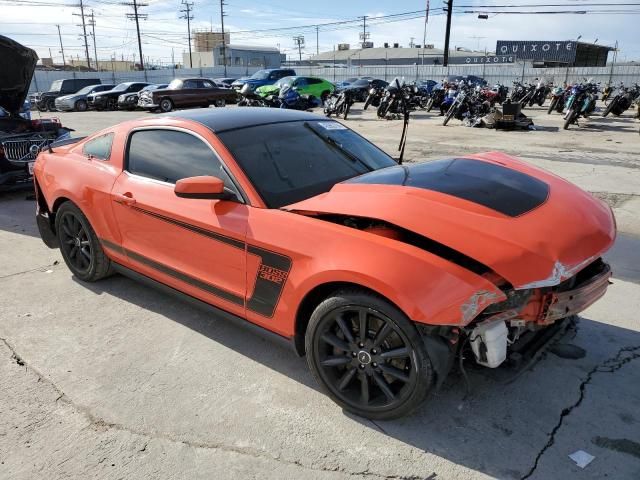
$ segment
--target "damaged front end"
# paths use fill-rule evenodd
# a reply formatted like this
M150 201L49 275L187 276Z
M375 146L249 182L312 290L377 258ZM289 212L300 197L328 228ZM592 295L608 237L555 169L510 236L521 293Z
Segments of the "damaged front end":
M522 289L512 289L505 291L507 299L490 305L482 310L480 314L462 330L467 336L477 363L487 367L494 368L502 364L507 358L508 350L518 350L521 356L521 343L530 343L532 337L561 320L572 317L583 311L604 295L610 283L611 269L602 259L598 258L569 279L552 286ZM463 315L472 313L471 309L483 298L481 291L462 308ZM534 343L540 348L539 342Z

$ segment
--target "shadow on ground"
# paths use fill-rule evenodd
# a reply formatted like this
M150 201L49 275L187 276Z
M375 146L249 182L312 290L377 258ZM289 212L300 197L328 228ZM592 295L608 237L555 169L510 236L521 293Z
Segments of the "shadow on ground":
M547 353L512 383L506 383L504 372L475 368L469 361L470 397L465 398L464 382L459 372L454 371L440 391L434 393L426 404L411 416L394 421L374 422L344 413L365 427L373 429L422 451L432 453L458 464L499 478L522 479L533 467L536 456L543 451L552 430L562 416L562 412L575 403L589 370L611 357L623 346L640 346L640 333L588 319L581 319L577 327L560 338L559 343L579 346L587 352L586 358L568 359ZM118 275L96 284L78 283L98 294L106 293L141 307L158 313L303 385L319 390L307 369L306 362L295 355L292 349L274 343L223 319L202 315L197 308ZM577 444L588 442L588 438L574 438ZM640 416L632 415L632 422L640 421ZM608 405L610 415L617 412ZM630 415L621 409L619 415ZM531 418L538 419L537 423L531 424ZM599 430L589 432L598 435Z

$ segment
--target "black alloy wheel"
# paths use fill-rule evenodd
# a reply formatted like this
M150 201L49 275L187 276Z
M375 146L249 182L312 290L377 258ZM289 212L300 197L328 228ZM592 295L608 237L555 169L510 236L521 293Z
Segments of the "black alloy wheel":
M56 213L55 225L61 252L65 262L74 275L84 281L95 281L108 276L111 272L111 262L106 256L98 239L87 219L77 206L70 202L64 202Z
M47 101L47 110L51 112L56 112L57 110L55 106L55 99L52 98Z
M433 383L432 368L421 337L412 323L394 307L376 296L363 292L343 292L322 302L314 312L307 331L306 342L307 357L311 371L333 400L345 409L361 416L376 419L390 419L408 414L421 404Z
M113 98L108 98L107 101L107 110L109 110L114 111L118 109L117 106L117 99Z

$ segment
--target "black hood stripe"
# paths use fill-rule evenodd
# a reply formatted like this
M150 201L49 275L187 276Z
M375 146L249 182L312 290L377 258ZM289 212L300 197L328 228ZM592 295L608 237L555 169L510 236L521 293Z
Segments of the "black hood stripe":
M544 182L531 176L503 166L479 160L461 158L390 167L359 176L348 181L350 183L397 185L428 189L460 198L481 205L508 216L515 217L522 215L542 205L548 197L550 187Z

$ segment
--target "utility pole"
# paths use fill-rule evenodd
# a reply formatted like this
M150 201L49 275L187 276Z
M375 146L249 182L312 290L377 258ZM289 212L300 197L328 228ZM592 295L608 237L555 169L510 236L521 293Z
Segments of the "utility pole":
M92 28L92 32L94 51L94 58L96 71L100 70L98 61L96 41L95 28L95 23L96 25L93 9L91 12L89 24Z
M224 18L226 15L224 12L224 7L225 3L224 0L220 0L220 13L221 19L222 41L222 52L223 56L224 74L225 78L227 75L227 65L226 48L226 44L224 24Z
M83 32L82 37L83 35L86 56L87 66L89 68L91 68L90 61L88 46L86 27L83 0L80 0L79 3L80 10L80 14L73 13L74 16L80 16L82 21Z
M320 26L316 25L316 55L319 55L319 27Z
M426 1L425 17L424 28L422 46L422 65L424 65L424 61L426 45L427 23L428 25L429 10L430 6L429 4L429 0Z
M63 63L63 67L66 67L66 63L63 45L61 36L60 25L56 25L58 30L60 46L62 55Z
M361 17L363 21L363 31L360 35L360 39L362 40L362 45L361 45L363 49L365 48L365 44L370 36L370 33L367 33L366 28L366 20L367 16L362 16L364 17Z
M447 19L446 26L445 39L443 59L443 66L448 66L449 56L449 49L450 35L452 14L453 4L453 0L447 0L447 5L446 9L447 13Z
M182 4L185 8L179 11L185 14L179 18L187 20L188 32L189 54L190 68L193 68L192 59L192 51L190 31L190 21L194 18L191 14L193 6L193 2L190 3L185 0L182 0ZM224 41L224 34L223 39Z
M132 3L125 3L124 5L133 7L135 13L130 13L126 14L126 17L131 20L135 20L137 33L138 45L139 49L140 69L144 71L144 63L141 44L141 38L139 24L139 19L147 20L148 14L139 14L137 8L149 6L145 3L138 3L137 0L132 0Z
M301 63L301 51L305 44L305 40L304 36L300 36L293 37L294 45L295 43L297 47L299 52L299 60Z

